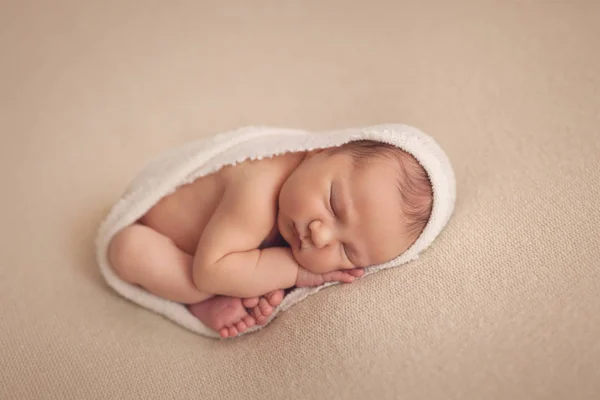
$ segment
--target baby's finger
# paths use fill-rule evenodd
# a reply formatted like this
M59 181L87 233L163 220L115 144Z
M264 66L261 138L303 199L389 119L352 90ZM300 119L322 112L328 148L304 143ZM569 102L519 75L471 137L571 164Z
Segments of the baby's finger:
M338 271L333 271L327 274L327 277L326 281L335 282L337 281L342 282L346 282L348 275L343 272L345 271L341 271L337 270Z
M351 275L355 277L361 277L363 276L365 272L363 268L355 268L357 269L348 270L347 272Z

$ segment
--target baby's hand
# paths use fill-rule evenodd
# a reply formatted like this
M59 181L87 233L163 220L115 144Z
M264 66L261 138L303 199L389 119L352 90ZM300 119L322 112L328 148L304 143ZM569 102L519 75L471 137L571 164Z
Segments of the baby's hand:
M335 282L352 283L355 279L364 275L364 269L359 268L348 270L339 270L330 272L323 274L315 274L299 266L296 282L296 287L306 287L319 286L327 282Z

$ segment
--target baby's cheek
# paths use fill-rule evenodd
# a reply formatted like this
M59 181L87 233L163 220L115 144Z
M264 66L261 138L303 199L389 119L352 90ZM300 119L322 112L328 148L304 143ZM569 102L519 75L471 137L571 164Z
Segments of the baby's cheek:
M334 261L329 253L323 249L308 249L310 250L299 252L297 259L300 265L309 271L316 274L322 274L340 269Z

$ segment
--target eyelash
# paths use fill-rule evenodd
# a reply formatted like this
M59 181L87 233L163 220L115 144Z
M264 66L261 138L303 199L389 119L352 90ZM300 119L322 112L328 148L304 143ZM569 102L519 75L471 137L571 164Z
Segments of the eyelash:
M344 254L347 260L350 261L350 259L347 251L347 247L343 244L342 245Z
M333 184L330 185L329 201L329 205L330 209L333 214L333 215L337 217L337 214L333 206L333 200L332 202L333 194ZM342 248L345 256L347 260L350 260L347 250L347 248L342 242Z
M337 215L334 209L333 204L333 200L332 202L333 196L333 184L330 185L329 200L329 207L334 216L338 216Z

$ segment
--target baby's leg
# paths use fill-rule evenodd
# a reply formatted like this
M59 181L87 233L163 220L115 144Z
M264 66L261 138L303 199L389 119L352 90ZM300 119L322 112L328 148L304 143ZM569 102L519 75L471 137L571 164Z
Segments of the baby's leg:
M193 257L182 251L167 237L144 225L136 224L124 229L116 235L109 247L109 258L115 272L124 280L130 283L138 285L158 296L176 302L190 304L189 311L209 327L219 332L223 337L232 336L242 333L255 324L255 320L248 312L242 303L242 299L224 296L215 296L198 291L191 277Z
M109 258L115 272L124 280L130 283L138 285L156 295L172 301L183 303L197 303L212 297L212 295L200 292L193 282L191 273L193 257L179 249L171 239L144 225L135 224L124 229L115 236L109 247Z

